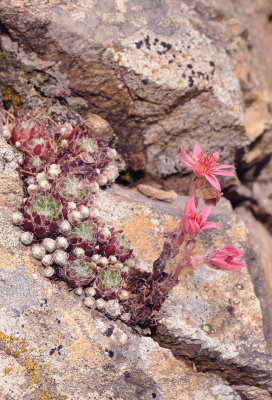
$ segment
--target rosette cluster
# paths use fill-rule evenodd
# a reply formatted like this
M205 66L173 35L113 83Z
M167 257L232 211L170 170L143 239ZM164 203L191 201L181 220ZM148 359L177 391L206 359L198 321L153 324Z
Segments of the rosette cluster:
M128 300L130 295L126 289L132 269L136 266L135 255L129 241L120 231L106 225L101 219L96 204L96 197L101 187L115 182L118 172L114 161L117 155L115 150L104 145L100 139L93 136L90 132L79 127L74 128L69 124L45 128L44 124L30 117L26 119L18 119L11 130L6 130L5 138L17 149L26 196L20 211L13 214L13 223L22 227L24 231L20 238L25 245L31 245L32 256L41 261L44 267L44 275L49 278L63 279L77 294L84 296L86 306L101 309L109 309L112 301L122 304ZM114 313L116 317L116 303Z

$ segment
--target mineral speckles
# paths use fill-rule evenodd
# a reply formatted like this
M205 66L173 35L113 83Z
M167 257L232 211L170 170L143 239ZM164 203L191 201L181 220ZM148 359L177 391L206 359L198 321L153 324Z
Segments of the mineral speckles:
M191 88L195 86L202 88L210 84L207 84L215 70L215 63L209 59L204 58L207 53L206 45L201 41L186 35L185 31L183 41L167 40L165 38L153 37L148 33L134 39L126 39L122 41L122 48L115 46L110 47L106 50L113 54L114 61L118 63L121 67L125 67L129 71L133 71L137 74L142 75L141 84L146 85L152 82L159 85L164 84L171 87L182 86L180 87Z

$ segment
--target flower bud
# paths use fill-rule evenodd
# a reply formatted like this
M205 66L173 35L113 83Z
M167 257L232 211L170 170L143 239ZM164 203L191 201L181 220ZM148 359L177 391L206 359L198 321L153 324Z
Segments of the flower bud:
M51 164L48 170L48 174L51 179L55 179L59 176L61 172L61 168L60 165L56 164Z
M54 240L50 238L45 238L44 240L43 238L42 244L46 250L47 252L51 253L56 249L56 245L55 240Z
M53 261L53 257L52 254L49 254L45 255L42 259L42 264L46 267L47 267L51 266Z
M43 179L41 180L40 180L38 184L40 189L43 190L47 191L50 190L51 185L50 184L48 180L47 179Z
M12 221L14 225L22 225L23 221L24 221L24 217L22 213L18 212L15 212L12 216Z
M60 142L60 147L62 148L66 148L70 145L69 144L68 140L64 139L63 138Z
M134 260L130 259L128 259L125 263L125 265L129 267L130 268L131 268L135 267L136 263Z
M65 251L61 250L56 250L53 254L53 261L58 265L62 266L66 263L68 258L68 254Z
M123 264L121 262L117 262L114 266L116 266L114 267L120 270L123 268Z
M76 258L82 258L85 254L85 253L84 249L80 247L76 247L75 249L74 247L73 253Z
M48 278L51 278L55 273L55 272L54 268L53 268L49 266L45 268L43 272L44 276Z
M64 250L68 248L67 247L69 246L68 240L65 237L59 236L56 240L56 248Z
M68 211L71 211L76 210L77 206L75 202L69 202L68 201L67 206Z
M84 304L89 308L95 308L95 304L96 304L95 300L91 297L86 297L84 300Z
M68 221L73 225L78 225L81 221L81 215L79 211L77 210L75 210L71 212L68 215Z
M115 264L116 264L118 260L117 259L115 256L110 256L108 259L110 264L114 265Z
M104 175L99 175L98 179L97 181L100 186L105 186L108 182L108 180L106 176Z
M93 182L91 182L89 186L90 192L93 194L97 194L99 191L99 184L95 181Z
M59 225L59 231L64 234L65 233L67 233L71 231L71 225L67 220L63 220Z
M21 235L21 242L25 245L30 245L33 241L33 233L29 232L23 232Z
M100 257L97 263L99 265L103 267L107 266L109 263L108 259L105 257Z
M6 125L5 127L4 125L2 134L4 139L9 140L11 138L11 134L10 130Z
M41 260L46 254L45 248L42 245L36 244L34 245L33 246L31 250L32 254L32 256L35 258L39 260Z
M96 308L99 310L101 310L105 308L106 302L102 299L98 299L96 302Z
M105 227L101 229L98 233L98 240L102 243L106 242L111 236L111 230L110 232L109 228Z
M101 256L99 254L95 254L91 257L92 259L95 263L99 263L98 262Z
M18 149L22 148L21 147L21 142L20 141L16 141L15 143L15 147Z
M30 196L31 195L32 195L37 191L38 187L38 186L34 184L30 184L27 189L27 190Z
M83 289L80 287L76 287L78 288L75 288L73 292L77 295L79 296L83 295Z
M90 296L92 297L96 295L96 290L92 287L87 287L89 288L85 289L85 296L89 297Z
M82 219L90 217L89 216L89 208L87 206L83 205L82 204L79 208L79 211L81 215Z
M129 292L126 290L121 290L119 294L118 293L118 297L121 301L125 301L128 300L129 296Z
M36 180L38 183L43 180L46 179L46 174L43 172L41 172L36 175Z

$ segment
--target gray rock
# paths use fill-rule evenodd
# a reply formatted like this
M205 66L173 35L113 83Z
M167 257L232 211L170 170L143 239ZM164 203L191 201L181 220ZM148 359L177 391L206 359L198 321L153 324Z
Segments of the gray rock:
M225 49L210 38L197 26L191 7L184 2L164 0L155 6L152 0L141 1L137 3L106 1L95 3L87 3L82 0L71 6L52 2L47 5L36 1L19 3L4 1L0 14L0 19L9 34L2 35L2 47L8 52L12 52L25 64L47 75L65 95L70 105L77 101L79 96L87 102L89 111L95 112L108 120L119 138L119 147L126 159L128 165L136 169L144 169L155 176L167 176L185 170L175 157L181 142L188 151L198 139L206 151L222 150L222 161L233 163L237 155L241 153L247 141L244 127L239 83L233 74ZM85 107L81 101L80 107Z

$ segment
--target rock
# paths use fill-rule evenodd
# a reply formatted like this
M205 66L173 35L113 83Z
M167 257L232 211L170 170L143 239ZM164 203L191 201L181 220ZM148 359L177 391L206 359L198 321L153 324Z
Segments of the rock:
M263 314L265 335L271 351L272 353L272 268L271 264L272 254L272 237L262 224L253 216L251 212L243 207L239 207L234 210L240 218L244 221L248 230L248 236L250 245L254 251L250 253L251 257L251 261L248 265L251 276L254 283L255 290L260 300Z
M0 186L0 193L4 203L0 204L0 327L0 391L3 398L12 400L25 399L84 400L111 399L147 400L151 399L168 400L203 400L204 398L212 400L241 400L240 395L226 382L216 375L210 374L196 373L192 363L181 359L177 360L169 350L162 348L150 337L141 337L120 321L109 320L99 312L85 307L79 297L72 293L63 282L51 281L44 277L42 264L30 256L30 249L24 247L19 241L20 229L11 224L12 209L17 207L23 198L18 178L15 173L5 177L5 187ZM104 209L104 214L108 222L126 224L127 231L137 247L141 250L132 229L137 227L138 222L148 222L150 217L150 227L155 227L154 232L157 236L160 226L159 213L144 205L122 197L121 190L117 187L118 195L106 194L104 203L111 211ZM5 202L5 188L9 184L19 196L10 196L10 208ZM14 170L14 162L12 158L5 166L1 165L1 172ZM145 232L142 224L139 238L150 237L151 243L154 238ZM2 141L1 148L3 152L11 148ZM148 258L153 253L150 246Z
M79 103L78 98L85 100L85 109L98 114L109 122L119 139L119 148L125 157L128 166L136 170L143 169L155 176L167 176L186 171L175 158L181 141L188 152L199 139L205 151L221 150L222 160L230 164L243 153L247 138L244 127L239 83L232 73L229 57L219 40L212 40L206 19L197 15L191 4L187 5L185 1L178 4L170 0L163 0L155 9L152 0L141 1L137 6L131 1L124 4L119 2L89 3L78 1L76 6L63 5L56 1L45 4L35 1L16 2L4 0L0 15L4 32L1 36L3 50L14 55L31 70L38 71L50 81L50 90L42 89L47 96L54 93L52 82L56 83L58 94L66 98L69 104ZM205 32L200 24L207 26ZM79 109L84 109L82 100Z

